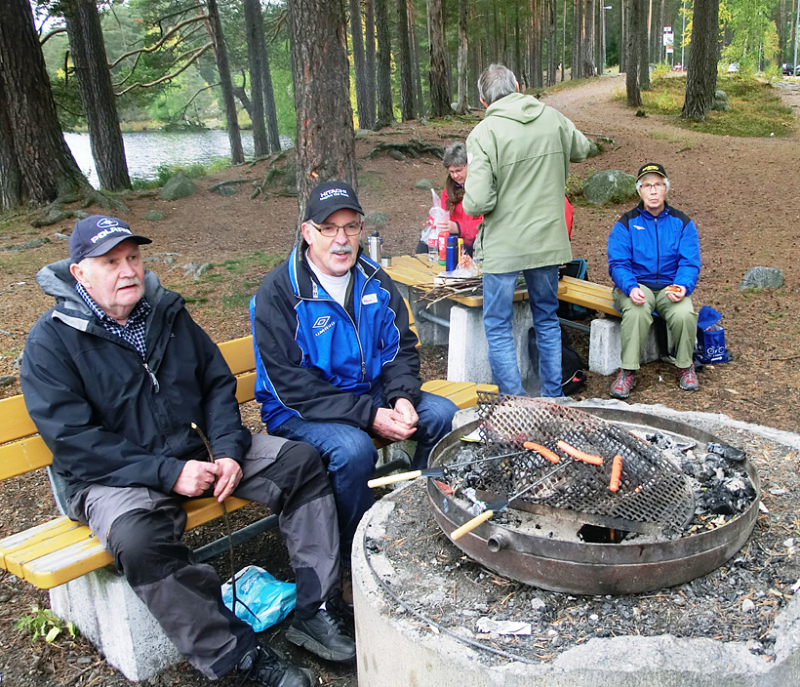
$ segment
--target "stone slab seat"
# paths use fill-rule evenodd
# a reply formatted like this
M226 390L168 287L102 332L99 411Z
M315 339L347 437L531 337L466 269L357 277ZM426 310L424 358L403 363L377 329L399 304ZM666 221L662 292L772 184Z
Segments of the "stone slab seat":
M166 667L183 660L155 620L124 579L114 569L111 556L99 543L89 528L64 516L0 539L0 567L37 587L49 590L51 609L62 619L72 622L105 656L108 663L121 671L130 681L144 681ZM0 482L51 465L52 456L28 415L22 395L0 400ZM254 400L255 364L252 337L247 336L218 344L237 381L236 397L240 404ZM423 389L449 398L462 408L476 405L478 390L497 391L495 386L433 379L423 385ZM185 506L188 530L222 516L223 510L213 497L187 500ZM224 503L229 513L248 505L249 501L230 496ZM276 525L277 517L271 516L260 522ZM386 443L375 441L379 449Z

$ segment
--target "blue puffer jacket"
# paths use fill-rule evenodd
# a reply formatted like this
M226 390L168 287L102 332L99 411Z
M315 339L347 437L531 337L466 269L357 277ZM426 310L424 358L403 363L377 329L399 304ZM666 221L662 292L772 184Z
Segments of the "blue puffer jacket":
M672 284L686 287L686 295L691 295L695 289L701 266L699 239L695 224L685 214L667 205L657 217L652 216L641 203L616 221L609 236L607 251L610 275L616 287L627 296L641 283L650 287L662 288Z
M315 278L307 263L303 248L295 247L288 259L269 274L250 303L257 373L254 397L262 404L261 416L270 433L292 416L311 421L340 422L368 430L377 411L369 391L382 384L384 400L391 406L398 397L408 398L415 406L420 402L419 356L416 350L417 337L410 331L407 308L391 279L372 261L360 254L353 269L348 295L352 295L353 312L349 312L329 296Z

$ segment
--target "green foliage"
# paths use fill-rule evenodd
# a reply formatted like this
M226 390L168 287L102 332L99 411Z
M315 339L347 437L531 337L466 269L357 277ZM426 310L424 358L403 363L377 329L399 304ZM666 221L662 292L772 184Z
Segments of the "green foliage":
M651 78L652 80L663 78L671 73L671 68L669 64L665 62L661 62L656 65L651 74Z
M642 92L643 106L648 113L668 116L678 126L692 130L723 135L749 137L788 137L794 132L794 119L790 108L785 106L769 84L741 73L718 77L717 88L725 91L729 97L730 112L708 112L704 122L689 122L679 119L684 99L686 83L685 77L673 77L653 80L651 92Z
M70 637L74 638L77 634L77 629L72 622L65 623L53 613L50 609L41 608L37 605L32 607L30 615L23 615L16 623L17 628L27 632L32 633L32 641L35 641L41 637L48 643L54 642L60 634L66 630Z

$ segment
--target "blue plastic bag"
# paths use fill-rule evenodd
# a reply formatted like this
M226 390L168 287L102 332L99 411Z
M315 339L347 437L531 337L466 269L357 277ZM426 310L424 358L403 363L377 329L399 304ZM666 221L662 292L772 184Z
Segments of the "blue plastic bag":
M292 583L282 582L260 567L251 565L244 568L236 574L236 593L237 599L235 613L237 617L246 622L258 633L282 621L295 606L296 600L296 585ZM230 582L226 582L221 588L223 601L228 609L232 609L232 590Z
M703 364L727 363L731 358L726 346L725 333L724 327L719 324L722 316L719 312L708 306L703 306L698 314L698 330L694 358Z

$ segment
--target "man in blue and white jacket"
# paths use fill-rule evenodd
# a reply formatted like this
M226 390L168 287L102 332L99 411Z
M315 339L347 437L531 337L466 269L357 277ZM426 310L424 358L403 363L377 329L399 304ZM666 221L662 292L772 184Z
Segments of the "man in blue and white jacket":
M697 390L699 386L692 359L696 335L697 317L690 297L696 286L701 266L698 232L693 221L684 214L666 203L670 183L662 164L648 163L640 167L636 187L642 202L618 220L609 234L607 251L610 275L614 282L613 298L615 306L622 314L621 336L622 340L621 368L612 386L610 396L623 399L628 397L636 382L635 371L639 369L639 355L653 320L653 311L657 312L665 321L675 347L675 361L680 389Z
M271 434L309 443L318 449L328 467L338 510L342 560L347 567L356 525L374 501L366 482L373 473L378 455L371 438L379 437L394 441L410 439L418 442L413 466L424 468L433 445L450 430L456 406L447 399L421 391L416 335L410 330L407 307L392 281L383 270L360 251L359 240L363 230L363 211L351 186L339 180L320 184L310 193L302 226L303 241L295 247L287 260L268 275L250 304L257 368L255 396L262 405L262 418Z

